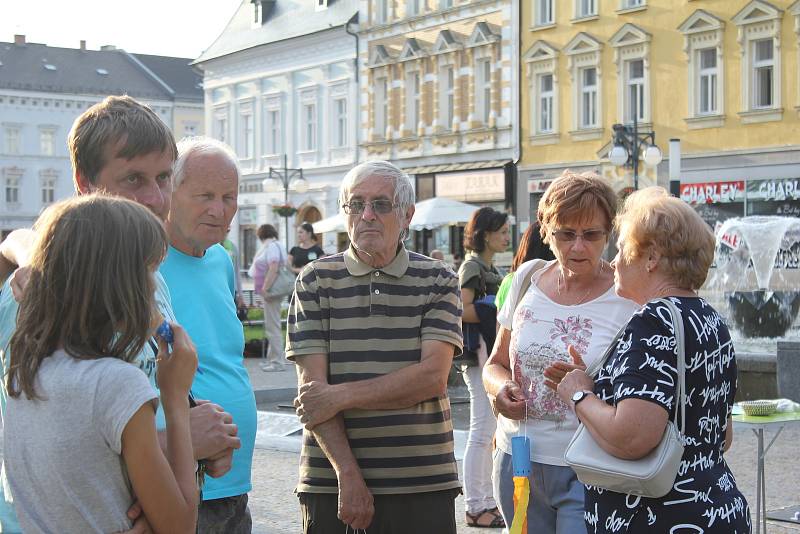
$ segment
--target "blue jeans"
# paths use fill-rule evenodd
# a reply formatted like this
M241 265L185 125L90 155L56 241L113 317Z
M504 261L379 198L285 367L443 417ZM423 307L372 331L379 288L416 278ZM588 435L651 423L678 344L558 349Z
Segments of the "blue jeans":
M584 520L584 486L578 480L573 470L567 466L558 466L531 462L530 487L527 521L529 534L575 534L587 532ZM500 510L507 525L511 525L514 517L512 456L497 448L494 453L493 470L494 495L498 499Z

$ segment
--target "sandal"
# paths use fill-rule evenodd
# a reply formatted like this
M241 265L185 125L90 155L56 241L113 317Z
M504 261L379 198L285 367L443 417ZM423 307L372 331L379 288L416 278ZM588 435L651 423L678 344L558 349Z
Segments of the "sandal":
M472 514L466 511L467 525L468 527L479 528L505 528L505 522L497 507L484 510L476 514ZM480 520L488 515L491 518L490 522L486 523Z

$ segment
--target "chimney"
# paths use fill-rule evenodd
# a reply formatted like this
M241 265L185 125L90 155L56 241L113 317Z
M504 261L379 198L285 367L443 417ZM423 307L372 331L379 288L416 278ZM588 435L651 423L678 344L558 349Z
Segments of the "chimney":
M24 34L15 34L14 37L14 44L17 45L25 45L26 43L26 38Z
M80 40L80 50L82 51L86 51L86 40Z
M116 50L116 46L114 45L102 45L100 48L101 51L111 51Z

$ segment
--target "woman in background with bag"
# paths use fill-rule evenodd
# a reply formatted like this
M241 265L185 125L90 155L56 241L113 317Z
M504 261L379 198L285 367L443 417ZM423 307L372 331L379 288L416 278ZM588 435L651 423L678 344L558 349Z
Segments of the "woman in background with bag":
M531 494L527 511L529 532L568 534L584 532L584 487L563 460L563 452L578 425L570 403L560 401L552 388L571 369L584 367L600 357L615 334L637 308L636 304L614 294L612 268L602 258L616 213L617 196L604 179L592 173L578 174L566 171L549 185L540 202L537 215L543 239L555 255L556 261L530 260L517 269L505 304L498 316L500 328L493 352L484 371L484 385L498 412L497 447L494 457L494 491L507 524L512 524L514 511L511 437L526 434L531 440Z
M671 465L675 479L668 493L661 497L639 497L588 485L586 492L586 523L591 532L669 533L680 525L680 532L742 534L750 532L749 508L724 460L723 453L731 445L733 425L730 418L736 389L737 370L731 336L720 315L695 292L704 282L714 257L715 240L710 230L693 208L656 186L632 193L615 225L619 233L618 254L614 260L616 292L644 306L629 321L615 350L611 350L595 381L582 370L570 371L558 385L558 396L565 402L573 401L576 413L599 447L614 458L643 461L661 442L669 421L682 411L685 418L682 462ZM680 367L684 367L685 393L692 400L683 404L676 390ZM673 320L667 298L682 316L683 336ZM685 366L679 366L675 352L684 354ZM675 346L683 337L683 347Z
M263 300L265 336L268 342L267 361L261 364L262 370L266 372L284 371L284 337L281 326L281 304L287 293L273 291L279 289L275 286L278 282L282 271L287 271L287 257L282 245L278 240L278 233L275 227L269 224L264 224L258 228L257 235L262 245L255 257L248 273L254 279L254 290L262 296Z
M470 428L463 461L464 475L464 488L467 525L475 527L501 528L505 526L493 496L491 476L491 444L496 425L482 384L481 371L494 342L497 310L493 301L503 277L493 265L494 254L507 250L509 242L508 214L484 206L474 212L464 231L464 246L468 252L459 269L459 278L463 307L462 325L464 333L464 348L462 362L463 376L470 394Z

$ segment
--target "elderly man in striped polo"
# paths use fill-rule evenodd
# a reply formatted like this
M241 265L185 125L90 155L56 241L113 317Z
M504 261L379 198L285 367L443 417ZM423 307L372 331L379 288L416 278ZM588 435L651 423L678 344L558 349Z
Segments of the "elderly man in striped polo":
M461 491L454 454L452 425L446 383L453 356L462 350L460 320L462 309L457 276L443 262L406 250L403 245L414 210L414 193L408 176L389 162L374 161L358 165L346 175L340 188L339 204L346 217L351 246L346 252L314 261L300 272L290 308L287 356L299 365L299 394L294 404L305 427L298 491L305 534L340 534L348 529L368 529L368 533L456 534L454 500Z

